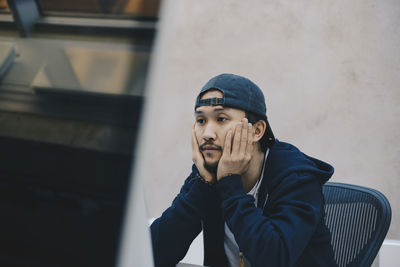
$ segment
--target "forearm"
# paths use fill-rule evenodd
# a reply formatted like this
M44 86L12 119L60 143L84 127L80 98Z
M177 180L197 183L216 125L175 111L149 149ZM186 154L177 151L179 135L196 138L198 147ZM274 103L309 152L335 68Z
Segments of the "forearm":
M200 181L191 175L186 181L181 191L174 200L172 204L162 215L162 216L153 222L151 229L155 262L157 266L170 265L178 263L185 255L194 238L198 235L201 230L201 219L206 216L210 205L214 205L216 198L215 190L208 185Z

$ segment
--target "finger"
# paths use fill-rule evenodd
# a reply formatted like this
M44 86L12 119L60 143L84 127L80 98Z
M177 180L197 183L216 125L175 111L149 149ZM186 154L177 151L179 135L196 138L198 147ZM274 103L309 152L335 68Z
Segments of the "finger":
M248 134L247 143L246 152L244 152L248 155L252 155L252 154L254 147L254 131L253 127L251 123L248 123Z
M198 142L197 141L196 135L195 132L195 124L193 124L192 129L192 146L193 156L193 160L200 155L201 155Z
M239 154L243 156L246 152L246 148L248 140L248 122L247 118L245 118L242 120L242 124L241 139L240 149Z
M231 152L232 136L232 130L229 130L226 136L225 141L223 152L223 155L221 156L227 155L231 156Z
M241 135L242 123L241 121L235 128L235 132L233 137L233 141L232 145L231 154L238 154L239 152L241 139Z
M254 129L252 124L250 123L248 123L248 139L247 137L248 144L252 144L254 140Z

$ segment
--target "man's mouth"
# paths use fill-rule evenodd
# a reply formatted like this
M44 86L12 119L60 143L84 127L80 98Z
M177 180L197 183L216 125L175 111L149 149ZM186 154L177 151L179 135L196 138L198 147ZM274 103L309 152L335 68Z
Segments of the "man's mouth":
M204 144L200 146L200 150L204 151L215 150L220 150L218 151L222 150L220 146L207 144Z

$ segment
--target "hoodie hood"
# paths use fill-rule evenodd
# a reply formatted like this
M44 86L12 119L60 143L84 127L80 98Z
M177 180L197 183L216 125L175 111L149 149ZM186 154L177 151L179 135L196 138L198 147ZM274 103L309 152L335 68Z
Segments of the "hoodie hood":
M308 156L300 151L298 148L290 144L276 140L276 141L271 148L265 166L265 175L268 177L270 188L277 184L285 177L292 173L296 173L306 179L312 178L313 179L318 179L322 186L333 174L334 169L331 165L318 159Z

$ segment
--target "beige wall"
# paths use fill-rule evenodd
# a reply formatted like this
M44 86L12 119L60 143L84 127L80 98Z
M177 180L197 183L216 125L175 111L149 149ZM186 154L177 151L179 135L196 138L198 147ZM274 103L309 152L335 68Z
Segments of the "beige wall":
M266 97L268 113L275 134L280 140L294 143L306 153L331 163L337 169L332 180L374 187L384 193L392 204L393 216L388 238L400 240L400 181L400 129L399 125L400 109L400 4L398 0L354 0L350 1L284 0L270 1L258 0L244 1L222 0L175 0L164 2L159 34L156 46L148 92L148 104L143 122L144 136L138 174L144 181L149 217L157 217L170 203L190 171L191 161L190 132L193 116L194 99L201 86L211 77L219 73L230 72L247 76L262 88Z

